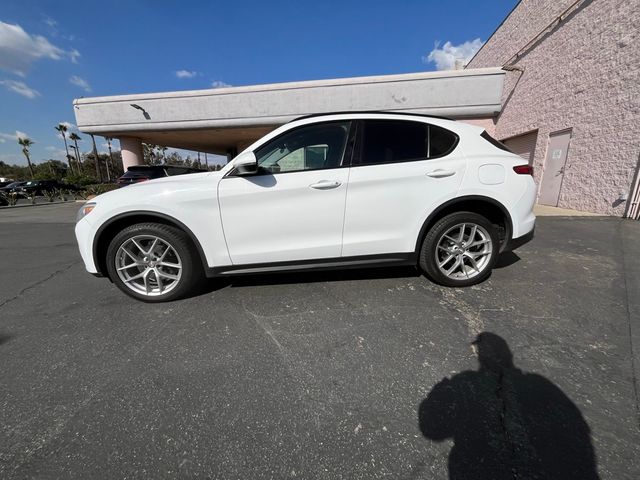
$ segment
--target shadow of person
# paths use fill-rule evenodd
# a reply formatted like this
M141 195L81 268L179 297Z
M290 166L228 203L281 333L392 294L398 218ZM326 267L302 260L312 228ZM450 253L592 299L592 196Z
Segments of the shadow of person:
M420 430L427 439L439 442L451 438L454 443L448 458L449 478L453 480L466 479L546 479L575 479L586 480L599 478L588 426L579 410L559 388L541 375L523 372L514 366L512 354L505 340L493 333L485 332L478 335L473 344L479 363L479 371L465 371L438 383L421 404L418 413Z

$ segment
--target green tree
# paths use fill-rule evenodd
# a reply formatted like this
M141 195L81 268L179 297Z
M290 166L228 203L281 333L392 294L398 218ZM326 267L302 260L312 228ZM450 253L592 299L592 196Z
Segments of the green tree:
M29 148L34 142L27 137L18 137L18 143L23 147L22 151L26 158L31 178L34 179L34 171L33 166L31 162L29 152Z

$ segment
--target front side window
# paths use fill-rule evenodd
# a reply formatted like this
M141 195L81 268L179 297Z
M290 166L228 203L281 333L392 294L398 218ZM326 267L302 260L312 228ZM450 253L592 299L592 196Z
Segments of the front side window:
M397 120L365 120L363 124L361 140L361 152L354 164L369 165L402 162L441 157L451 152L457 144L458 138L454 133L440 127L420 122Z
M257 149L255 153L260 170L269 173L281 173L342 167L351 123L352 122L330 122L305 126L296 129L286 133L274 139Z

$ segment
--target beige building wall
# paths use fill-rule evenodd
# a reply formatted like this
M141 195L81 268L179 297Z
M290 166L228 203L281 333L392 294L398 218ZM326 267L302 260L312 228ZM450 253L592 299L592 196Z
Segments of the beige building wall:
M622 216L627 202L619 201L620 194L629 194L640 151L640 44L639 40L640 0L588 0L577 3L573 0L522 0L468 65L469 68L501 66L508 62L525 70L508 72L503 93L503 109L496 121L495 134L500 140L538 130L534 161L538 185L543 175L549 134L569 128L573 131L559 201L561 207ZM521 50L569 7L575 4L575 9L529 48Z

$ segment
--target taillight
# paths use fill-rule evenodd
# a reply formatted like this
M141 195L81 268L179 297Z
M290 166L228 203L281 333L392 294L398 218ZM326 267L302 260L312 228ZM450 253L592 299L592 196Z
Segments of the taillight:
M517 165L519 166L514 166L513 169L516 174L527 175L533 175L533 166L529 165Z

